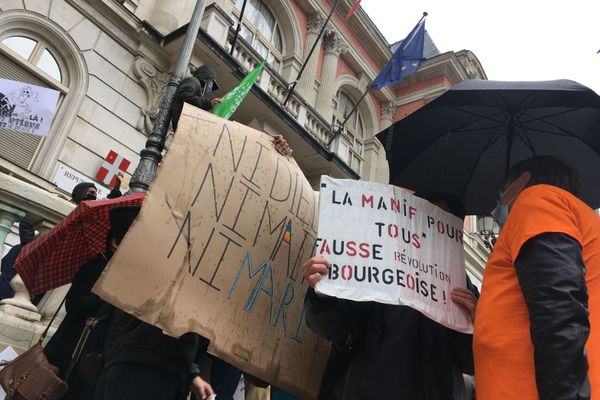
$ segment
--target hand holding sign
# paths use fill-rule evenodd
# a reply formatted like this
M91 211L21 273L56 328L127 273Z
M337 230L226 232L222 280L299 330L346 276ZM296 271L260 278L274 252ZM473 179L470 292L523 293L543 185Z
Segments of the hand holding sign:
M330 266L330 264L323 255L319 255L314 257L313 257L306 262L303 267L304 275L305 279L309 282L309 285L312 289L322 278L322 277L328 274ZM316 294L320 297L324 296L321 294Z
M470 316L472 321L474 321L476 312L477 298L470 290L462 288L454 288L451 293L451 297L452 301L467 310Z
M293 151L287 142L282 135L274 135L274 142L275 148L277 152L284 156L291 156L293 152Z

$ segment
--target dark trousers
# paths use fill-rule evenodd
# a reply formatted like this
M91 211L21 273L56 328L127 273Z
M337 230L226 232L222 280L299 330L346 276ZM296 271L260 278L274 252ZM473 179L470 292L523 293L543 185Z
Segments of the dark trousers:
M94 400L184 400L189 392L185 386L185 377L164 369L153 366L132 364L115 364L110 366L103 371L98 383Z

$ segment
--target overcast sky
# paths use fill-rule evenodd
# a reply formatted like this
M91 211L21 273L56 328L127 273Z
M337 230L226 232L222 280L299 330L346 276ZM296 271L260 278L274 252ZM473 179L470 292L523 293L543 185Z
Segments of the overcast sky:
M403 39L419 20L423 11L427 11L426 29L441 52L467 49L473 51L480 61L490 80L527 80L570 79L586 85L600 94L600 54L595 54L600 48L600 0L461 0L362 0L361 5L390 43Z

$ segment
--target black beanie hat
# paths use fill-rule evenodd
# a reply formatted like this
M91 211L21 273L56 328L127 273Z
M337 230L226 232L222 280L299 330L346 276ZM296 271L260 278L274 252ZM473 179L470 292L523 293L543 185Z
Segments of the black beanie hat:
M135 206L118 206L110 209L109 212L110 232L113 238L119 242L123 239L129 228L139 213L141 207Z
M74 188L72 192L72 201L76 204L78 204L85 199L86 195L88 189L92 187L96 187L94 183L90 182L84 182L77 184Z

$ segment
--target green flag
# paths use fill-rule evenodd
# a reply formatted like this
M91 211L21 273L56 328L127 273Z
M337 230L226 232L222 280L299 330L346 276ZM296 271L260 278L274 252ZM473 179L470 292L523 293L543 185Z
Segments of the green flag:
M256 81L265 64L264 60L252 71L232 90L227 93L223 98L221 103L217 104L213 107L213 112L214 114L224 118L229 119L236 110L241 102L242 102Z

